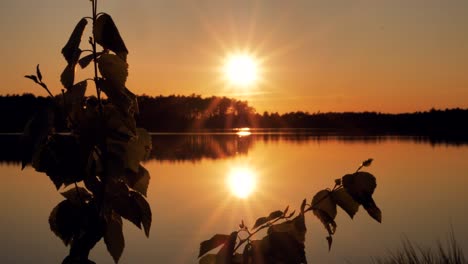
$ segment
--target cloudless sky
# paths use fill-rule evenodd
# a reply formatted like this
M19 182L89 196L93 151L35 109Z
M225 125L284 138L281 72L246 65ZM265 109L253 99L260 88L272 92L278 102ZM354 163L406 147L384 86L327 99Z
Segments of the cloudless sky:
M249 101L258 111L283 112L302 110L311 112L352 111L408 112L437 108L468 107L468 1L464 0L256 0L111 0L99 0L99 9L113 17L129 50L129 71L128 88L137 94L160 95L178 94L187 95L191 94L227 96ZM0 2L1 59L0 68L1 85L0 94L25 93L46 94L23 76L34 72L36 64L40 62L45 81L56 94L62 88L58 78L66 63L60 52L80 17L90 15L90 0L16 0ZM263 69L261 82L249 89L237 89L223 82L219 69L226 54L237 50L247 51L259 58ZM87 37L83 37L83 48L87 48ZM91 73L86 71L78 75L83 78Z

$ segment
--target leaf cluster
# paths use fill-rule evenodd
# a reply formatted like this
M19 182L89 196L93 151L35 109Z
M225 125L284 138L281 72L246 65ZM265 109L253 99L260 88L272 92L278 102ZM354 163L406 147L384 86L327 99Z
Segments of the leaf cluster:
M295 211L288 214L289 206L282 211L274 211L267 216L258 218L252 228L248 228L242 220L237 231L233 232L229 235L218 234L200 244L199 264L218 264L231 263L242 264L265 263L307 263L304 241L307 229L305 223L305 215L309 210L321 221L328 234L326 238L330 250L337 227L335 220L337 213L337 207L341 207L352 219L357 212L361 204L371 217L380 223L382 219L381 212L372 198L373 193L376 187L376 179L371 173L360 171L361 167L367 167L371 165L373 159L368 159L362 163L355 173L345 175L341 178L335 180L335 185L333 189L325 189L318 192L314 195L310 203L305 198L301 204L299 214L293 218ZM267 235L259 240L254 240L253 236L263 229L267 229ZM206 254L210 251L220 246L222 248L215 254ZM237 250L244 244L243 252L238 254ZM242 238L241 233L247 233L247 238Z
M149 173L140 163L147 158L152 147L151 137L145 129L137 128L134 115L138 112L138 105L135 97L125 85L128 74L128 65L126 61L128 51L110 15L96 12L97 1L93 0L93 17L82 18L75 27L62 52L67 64L61 75L60 80L64 87L62 94L54 98L54 106L37 112L27 124L22 139L22 168L29 164L37 171L45 173L65 198L52 211L49 218L50 229L71 249L69 254L62 263L94 263L88 259L89 252L99 240L103 239L110 254L117 264L125 246L122 224L122 218L126 219L141 229L149 236L152 219L151 209L146 199L150 177ZM84 68L93 63L95 68L95 78L75 82L75 72L77 64ZM82 35L88 23L88 19L92 19L93 25L92 36L89 40L92 50L80 49ZM70 133L60 134L55 132L54 121L56 115L66 119ZM41 86L53 97L46 84L42 82L42 73L37 65L36 74L25 76ZM93 80L97 90L98 97L86 97L88 80ZM102 91L108 98L106 104L99 98ZM103 50L96 51L99 44Z

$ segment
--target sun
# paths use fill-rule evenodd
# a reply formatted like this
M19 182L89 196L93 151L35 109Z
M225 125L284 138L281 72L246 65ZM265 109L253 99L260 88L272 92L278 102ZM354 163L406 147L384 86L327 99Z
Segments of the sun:
M259 68L257 59L253 56L249 54L245 53L234 53L236 54L231 54L226 57L223 68L223 73L225 78L229 84L240 87L247 87L253 85L257 82L259 73Z
M230 190L232 194L239 198L245 199L255 190L256 184L255 175L250 169L246 168L233 168L230 172L228 176L227 183Z

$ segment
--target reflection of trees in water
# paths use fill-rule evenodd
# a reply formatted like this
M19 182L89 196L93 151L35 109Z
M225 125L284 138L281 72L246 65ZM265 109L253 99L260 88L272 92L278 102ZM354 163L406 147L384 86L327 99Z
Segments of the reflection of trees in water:
M309 144L315 142L338 141L348 144L375 144L387 142L411 142L417 144L429 144L432 146L468 146L468 138L433 137L423 136L416 137L414 136L405 136L351 135L343 133L323 132L318 133L306 132L266 132L256 133L254 132L249 136L240 137L235 134L188 134L166 135L152 135L153 147L150 158L152 160L176 162L190 161L195 162L205 159L223 159L233 157L237 155L247 155L249 150L253 148L256 142L262 142L266 144L273 143L283 142L291 144ZM0 161L4 164L18 165L21 159L19 153L19 135L0 135Z
M235 135L165 135L161 136L153 136L153 148L150 159L176 161L199 161L204 158L209 159L221 159L235 156L236 155L246 155L248 151L253 145L254 140L250 137L239 137Z

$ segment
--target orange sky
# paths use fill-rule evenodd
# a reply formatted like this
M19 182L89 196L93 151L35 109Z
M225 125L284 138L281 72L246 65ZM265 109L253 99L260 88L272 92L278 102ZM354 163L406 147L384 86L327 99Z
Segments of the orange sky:
M406 0L381 1L377 0L346 1L342 0L294 0L290 1L270 0L208 0L202 1L180 0L163 1L147 0L129 1L99 0L100 9L113 16L130 52L128 59L130 73L127 85L134 93L151 95L192 94L227 96L247 100L259 111L283 112L300 110L312 112L352 111L409 112L434 108L468 107L468 35L465 30L468 23L468 1ZM23 76L34 72L35 65L40 62L45 80L55 93L59 93L61 88L59 77L65 62L60 51L79 19L90 14L90 1L28 0L0 2L0 27L2 34L0 45L3 61L0 65L1 86L0 94L32 92L43 95L46 94ZM226 53L241 49L251 52L262 61L263 81L252 89L240 90L225 84L218 70ZM78 76L85 78L87 71Z

